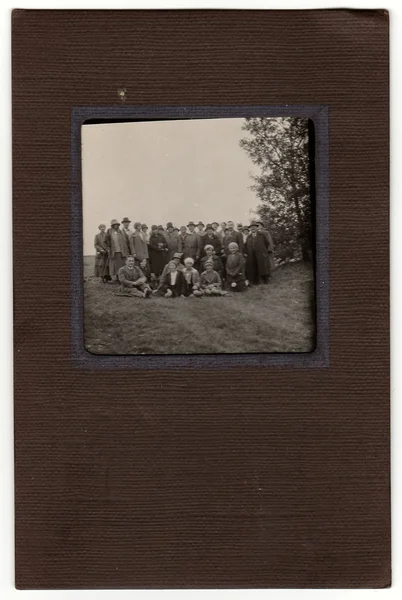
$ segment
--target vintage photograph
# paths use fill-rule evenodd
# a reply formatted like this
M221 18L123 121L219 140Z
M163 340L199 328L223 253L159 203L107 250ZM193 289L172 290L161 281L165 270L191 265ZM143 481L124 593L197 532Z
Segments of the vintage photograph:
M314 163L313 124L308 119L289 117L243 118L86 123L82 127L83 265L85 347L90 353L105 355L130 355L312 352L315 348L314 222Z

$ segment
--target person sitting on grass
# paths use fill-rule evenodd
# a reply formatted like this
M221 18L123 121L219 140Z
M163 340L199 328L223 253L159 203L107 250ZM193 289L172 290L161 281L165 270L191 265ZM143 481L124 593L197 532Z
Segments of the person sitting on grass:
M135 266L135 258L131 255L126 258L126 265L120 268L118 272L118 279L120 283L120 292L132 296L146 298L150 296L151 290L149 286L146 282L146 278L141 269L137 266Z
M205 266L206 262L212 260L213 264L213 269L218 272L222 279L223 273L223 266L221 258L214 252L214 247L211 245L206 245L204 248L206 255L200 260L201 272L205 271Z
M205 271L201 275L200 279L200 283L201 291L207 296L218 296L227 295L228 292L222 290L222 281L220 276L218 272L214 269L213 260L209 260L205 262Z
M245 258L239 251L238 243L232 242L228 246L228 253L226 263L226 282L227 286L231 291L240 292L244 291L246 288L246 282L244 273L245 265Z
M184 295L187 297L200 297L203 295L200 289L200 277L198 272L193 266L195 261L189 257L184 260L185 267L182 273L184 277L185 282L184 287Z
M182 254L178 252L174 254L172 259L175 263L177 267L177 270L181 272L184 270L184 266L181 262ZM165 266L162 272L161 277L161 282L166 274L169 272L169 265L170 261Z
M185 289L185 281L183 276L182 271L178 270L178 266L175 260L171 260L167 266L168 268L165 274L161 278L159 288L152 293L158 296L171 297L177 297L184 295Z

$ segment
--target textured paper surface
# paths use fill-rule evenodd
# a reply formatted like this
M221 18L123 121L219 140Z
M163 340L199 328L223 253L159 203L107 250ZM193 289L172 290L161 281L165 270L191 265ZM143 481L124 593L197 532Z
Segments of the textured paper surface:
M16 585L21 588L200 587L381 587L390 585L388 236L388 16L384 11L13 11L13 123L15 351ZM122 105L327 105L329 109L330 161L330 362L329 368L247 367L191 371L78 370L72 367L70 336L70 115L76 106L117 106Z

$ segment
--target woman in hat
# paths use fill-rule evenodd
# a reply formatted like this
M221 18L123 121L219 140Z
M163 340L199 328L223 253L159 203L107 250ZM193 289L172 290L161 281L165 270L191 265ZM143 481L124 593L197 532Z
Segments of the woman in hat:
M109 269L110 275L114 281L117 281L118 272L121 267L125 266L125 259L129 254L129 250L124 235L120 229L119 230L120 224L115 218L111 222L111 226L108 232L108 244L110 249L109 254Z
M142 231L144 234L145 239L148 244L149 241L149 237L148 228L147 224L143 223L141 227Z
M148 279L150 275L149 264L149 255L148 244L140 222L136 222L134 225L134 229L130 239L130 249L131 253L135 258L135 264L140 267L147 277Z
M169 260L171 260L174 254L179 251L179 237L177 228L174 228L172 223L168 222L166 227L166 231L164 233L168 245L169 255Z
M244 291L246 286L245 281L245 276L244 272L245 266L245 259L239 250L238 244L232 241L228 246L228 253L226 263L226 286L233 291L239 292Z
M208 296L225 295L228 293L222 290L222 281L220 276L218 272L214 268L213 261L209 258L205 263L205 271L201 274L200 279L200 287L203 293Z
M202 296L202 292L200 289L200 277L198 271L193 267L194 263L194 259L187 257L184 261L184 266L183 275L185 280L184 289L184 296L194 297L192 296L198 297Z
M178 297L184 294L185 290L185 282L182 271L178 270L178 266L175 260L171 260L166 266L166 270L164 274L161 278L159 288L153 292L156 296L172 297Z
M149 256L151 273L153 273L157 278L160 277L164 267L168 261L168 246L165 238L163 234L156 225L152 225L151 229L151 233L149 241Z
M108 261L109 248L108 243L105 224L100 224L98 228L99 229L99 233L95 235L94 244L96 250L95 265L94 276L102 278L102 281L105 282L110 279Z
M247 240L248 235L250 231L250 228L248 226L244 226L242 230L243 240L243 245L244 243L243 249L245 245Z

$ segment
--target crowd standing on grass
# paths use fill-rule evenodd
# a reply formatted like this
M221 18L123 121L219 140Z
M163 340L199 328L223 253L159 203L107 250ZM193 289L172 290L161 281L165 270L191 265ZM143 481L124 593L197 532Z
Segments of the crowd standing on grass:
M265 223L254 220L249 226L235 225L233 221L219 223L213 222L205 226L201 221L196 224L191 220L186 226L176 227L170 221L165 227L152 225L150 232L146 224L136 222L131 229L131 220L125 216L121 222L113 218L109 229L103 224L99 225L99 232L95 237L95 275L105 283L119 284L118 294L146 298L151 296L178 297L224 296L231 292L244 292L249 286L268 284L274 267L272 238Z

